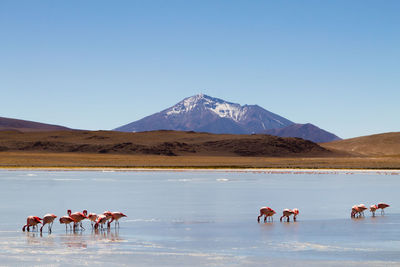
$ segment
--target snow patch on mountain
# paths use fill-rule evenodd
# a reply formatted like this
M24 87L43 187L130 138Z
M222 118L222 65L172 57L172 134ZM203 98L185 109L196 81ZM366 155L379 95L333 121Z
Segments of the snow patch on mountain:
M200 100L205 96L201 94L190 97L186 98L174 106L167 110L166 115L180 114L185 112L189 112L195 108L198 105L199 101Z
M209 109L219 116L223 118L229 118L237 122L239 122L244 114L242 107L239 105L232 104L228 103L224 102L226 103L218 103L212 108Z
M203 94L199 94L194 96L187 98L177 104L166 111L167 116L185 113L192 111L196 107L204 108L216 114L222 118L228 118L238 122L242 119L246 112L248 108L243 107L239 104L232 103L221 100L222 99L213 98Z

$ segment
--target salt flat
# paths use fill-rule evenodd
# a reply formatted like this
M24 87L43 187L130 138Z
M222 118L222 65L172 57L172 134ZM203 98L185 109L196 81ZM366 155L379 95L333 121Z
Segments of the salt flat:
M285 266L318 266L322 264L333 266L346 265L395 266L400 264L400 237L398 229L400 222L400 197L397 192L400 184L399 175L386 175L399 172L346 171L244 170L239 172L226 170L178 171L139 171L129 172L75 171L1 170L0 175L0 209L3 219L0 223L0 262L6 265L85 265L89 264L131 266L180 266L195 265L240 266L274 264ZM77 232L66 231L63 225L55 223L52 233L22 232L22 227L28 215L42 216L49 211L59 216L65 215L68 208L76 211L86 209L90 212L100 213L106 210L120 210L127 214L127 218L121 219L121 228L97 232L92 230L89 221L84 223L85 231ZM384 216L371 217L367 212L365 218L350 219L351 205L362 203L369 205L383 201L391 204ZM268 205L277 211L273 223L257 223L258 208ZM298 222L278 222L283 208L299 208Z

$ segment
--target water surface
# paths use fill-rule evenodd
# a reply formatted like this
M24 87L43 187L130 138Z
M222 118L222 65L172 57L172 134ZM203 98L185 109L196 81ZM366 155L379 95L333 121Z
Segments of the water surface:
M299 266L322 265L340 266L347 265L400 266L400 194L400 176L397 172L380 174L372 172L349 173L341 172L334 173L300 172L292 173L205 171L145 171L123 172L79 171L0 171L0 211L4 218L0 222L0 265L86 265L91 264L129 266L230 266L267 265ZM21 232L28 215L42 216L46 213L54 213L58 216L66 215L67 209L100 213L106 210L120 210L127 214L127 218L121 219L119 229L112 228L108 231L93 232L88 221L84 223L86 230L77 232L66 231L63 225L55 223L51 235L45 230L42 235L37 232ZM371 217L368 213L362 219L350 219L350 209L352 205L362 203L368 205L384 202L392 204L384 216ZM256 223L260 206L269 206L277 211L273 223ZM278 222L283 208L299 208L298 222Z

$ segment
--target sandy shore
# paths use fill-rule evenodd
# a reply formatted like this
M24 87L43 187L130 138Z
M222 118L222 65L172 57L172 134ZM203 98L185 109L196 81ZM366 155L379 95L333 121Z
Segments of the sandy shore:
M312 157L285 158L281 157L243 157L213 156L170 156L148 155L131 155L109 154L111 155L88 153L51 153L29 152L0 152L0 168L13 169L22 169L83 170L161 170L171 169L176 170L208 169L233 170L263 170L278 169L283 171L292 169L321 170L400 170L400 157Z
M216 169L210 168L139 168L111 168L89 167L26 167L20 166L22 167L0 167L0 170L11 171L74 171L117 172L147 172L145 171L154 172L200 172L223 172L246 173L254 173L277 174L369 174L392 175L400 175L400 169L396 170L388 170L382 169L378 170L354 169L282 169L260 168L243 169L237 168L220 168Z

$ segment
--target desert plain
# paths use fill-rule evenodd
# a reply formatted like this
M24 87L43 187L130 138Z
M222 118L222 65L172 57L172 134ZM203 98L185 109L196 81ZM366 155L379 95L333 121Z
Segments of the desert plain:
M317 144L297 138L283 138L267 135L233 135L170 131L161 131L134 133L125 133L110 131L56 131L36 132L0 131L0 167L5 168L179 168L295 168L318 169L400 169L400 133L389 133L349 139L327 143Z

